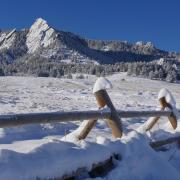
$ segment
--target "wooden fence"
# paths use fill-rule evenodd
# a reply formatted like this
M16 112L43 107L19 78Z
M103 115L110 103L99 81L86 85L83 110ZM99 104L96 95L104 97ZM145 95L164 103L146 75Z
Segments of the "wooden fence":
M96 123L98 119L107 119L107 123L112 131L112 135L117 138L121 138L123 131L122 125L121 118L146 117L153 117L152 121L148 125L146 129L147 131L151 129L157 122L161 116L169 117L168 118L173 128L176 129L177 125L177 118L174 112L173 106L166 101L166 97L162 97L159 99L161 110L141 111L126 111L116 110L106 90L106 87L102 87L97 89L93 92L96 98L99 109L98 110L84 111L77 111L57 112L35 113L18 114L8 115L0 115L0 128L19 126L23 125L32 124L37 124L52 123L59 122L78 121L89 120L84 127L80 133L78 137L79 140L86 138L88 134ZM150 142L150 145L153 149L163 145L177 141L180 142L180 137L171 137L168 139L155 142ZM110 162L111 165L112 161L112 158L109 159L103 163L100 162L101 166ZM105 84L110 82L104 78ZM98 79L95 85L96 86L99 81L103 79ZM99 164L96 166L99 167Z
M173 110L173 106L166 101L166 97L162 97L159 99L161 110L141 111L126 111L116 110L106 90L107 89L107 84L110 83L106 78L99 78L96 82L94 87L96 87L101 81L105 82L106 86L101 85L101 87L93 91L97 101L99 108L98 110L82 111L77 111L57 112L35 113L18 114L6 115L0 115L0 128L18 126L29 124L40 124L60 122L74 121L78 121L89 120L80 134L78 139L85 139L88 134L96 123L98 119L107 119L107 122L112 131L112 135L115 137L120 138L123 132L121 118L145 117L154 117L150 123L147 127L147 131L151 129L161 116L167 116L173 128L176 129L177 125L177 118ZM112 86L110 85L108 87Z

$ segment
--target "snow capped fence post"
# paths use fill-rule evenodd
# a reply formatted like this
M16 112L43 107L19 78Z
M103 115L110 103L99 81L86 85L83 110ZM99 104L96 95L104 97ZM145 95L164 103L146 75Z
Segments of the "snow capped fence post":
M122 135L122 127L121 120L110 98L107 92L106 93L106 89L112 88L112 85L110 81L105 78L100 77L96 82L93 89L93 92L96 98L97 102L99 106L99 108L104 108L106 105L111 111L111 117L107 119L107 122L112 131L112 135L117 138L120 138Z
M117 138L120 138L122 135L122 127L121 120L113 104L112 103L110 98L106 91L106 89L112 88L112 85L110 81L105 78L99 77L101 78L98 78L95 84L93 89L93 93L95 96L98 103L100 109L105 107L106 106L110 109L111 113L111 115L108 119L107 122L112 131L112 135ZM97 119L93 120L88 120L84 128L78 137L79 140L84 139L85 139L88 134L96 123L97 121Z
M176 109L176 104L174 99L172 95L168 90L164 88L165 89L161 89L158 95L159 103L160 101L161 110L165 110L165 108L169 108L172 112L168 118L173 128L176 129L177 125L177 118L174 112ZM160 118L161 117L154 117L148 126L146 130L147 131L151 129L157 122Z

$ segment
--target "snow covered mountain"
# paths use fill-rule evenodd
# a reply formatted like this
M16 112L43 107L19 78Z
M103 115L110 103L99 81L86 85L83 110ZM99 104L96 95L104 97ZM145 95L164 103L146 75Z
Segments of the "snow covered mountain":
M12 62L20 57L27 56L38 55L57 62L65 61L69 62L88 62L109 63L113 63L123 61L127 61L152 60L157 59L161 57L177 59L179 55L176 53L171 53L161 50L157 49L151 42L144 43L142 42L138 42L134 44L122 41L112 41L92 40L86 39L69 32L60 31L49 26L47 22L41 18L38 18L30 28L31 29L24 29L18 32L16 29L5 31L0 30L0 62Z

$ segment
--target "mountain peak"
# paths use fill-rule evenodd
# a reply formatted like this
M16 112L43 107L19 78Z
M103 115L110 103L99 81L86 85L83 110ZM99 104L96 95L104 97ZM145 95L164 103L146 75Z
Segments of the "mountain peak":
M38 18L31 27L28 34L27 33L27 38L26 43L28 48L28 52L30 53L34 53L36 51L41 47L46 47L52 43L53 42L53 38L52 37L54 32L55 32L53 28L50 27L47 23L47 21L41 18Z
M41 18L37 18L33 24L32 25L30 29L30 30L37 29L37 30L40 29L44 29L44 30L48 28L49 28L49 26L46 20L45 20Z
M45 20L41 18L37 18L34 23L33 25L48 25L46 20Z

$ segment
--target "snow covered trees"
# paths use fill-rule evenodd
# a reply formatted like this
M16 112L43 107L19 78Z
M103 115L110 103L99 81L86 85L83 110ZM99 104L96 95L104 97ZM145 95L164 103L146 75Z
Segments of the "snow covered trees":
M114 64L102 64L98 65L93 63L73 63L57 62L43 57L37 56L25 56L12 63L8 63L0 64L0 75L15 75L19 74L23 75L24 74L47 77L55 77L59 78L71 74L79 73L77 74L89 74L98 76L98 77L110 75L116 72L127 72L128 75L137 76L152 79L160 80L164 80L170 82L175 82L180 80L180 62L176 61L163 61L161 64L156 61L146 62L148 61L138 62L122 62Z
M2 68L0 68L0 76L4 76L4 72Z
M180 80L180 70L179 72L180 67L180 63L178 62L171 61L167 61L162 64L158 64L155 62L140 62L128 63L128 69L127 71L128 75L138 76L148 78L150 79L163 80L170 82L175 82L178 80Z

